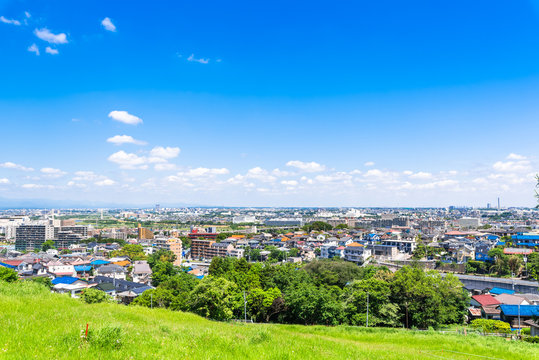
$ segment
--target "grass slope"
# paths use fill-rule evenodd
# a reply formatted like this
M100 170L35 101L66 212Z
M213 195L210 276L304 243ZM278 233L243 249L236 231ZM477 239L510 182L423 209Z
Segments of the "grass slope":
M310 358L345 359L483 359L487 357L498 359L538 359L537 345L490 337L447 335L425 332L417 332L394 329L377 329L339 326L335 327L264 324L243 324L212 322L192 314L165 310L123 306L114 304L98 304L88 305L66 296L50 293L37 284L19 282L10 284L0 282L0 359L240 359L299 359ZM92 332L92 340L88 342L80 339L87 322ZM114 329L121 328L120 347L116 348Z

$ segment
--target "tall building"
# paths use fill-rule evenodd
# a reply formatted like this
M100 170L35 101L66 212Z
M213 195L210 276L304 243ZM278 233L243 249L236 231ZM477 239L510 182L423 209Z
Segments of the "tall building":
M54 240L55 244L55 247L60 250L69 248L70 245L76 244L80 243L83 239L83 238L80 234L72 232L73 231L59 231Z
M194 259L203 259L208 257L209 253L210 246L216 242L209 240L205 240L196 238L192 238L191 249L191 258Z
M78 234L85 238L88 237L88 226L79 225L75 226L76 225L72 226L61 226L61 231L65 232L66 231L70 231L74 233Z
M141 225L139 222L138 227L138 240L141 240L154 239L154 235L152 231L148 229L141 227Z
M54 227L49 225L20 225L16 230L16 236L15 249L19 251L24 251L29 250L40 249L45 241L54 239Z
M166 250L170 251L175 254L176 258L173 265L181 266L182 258L182 240L175 238L155 238L155 244L157 248Z

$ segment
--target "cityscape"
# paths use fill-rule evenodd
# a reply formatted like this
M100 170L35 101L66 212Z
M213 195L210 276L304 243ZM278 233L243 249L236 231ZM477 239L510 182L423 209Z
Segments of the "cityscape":
M0 274L0 359L458 359L532 360L539 354L539 120L539 1L366 1L228 2L57 0L44 2L0 0L0 129Z

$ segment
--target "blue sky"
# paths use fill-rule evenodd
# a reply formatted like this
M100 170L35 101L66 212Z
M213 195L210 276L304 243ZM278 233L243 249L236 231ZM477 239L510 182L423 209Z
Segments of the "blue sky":
M486 205L501 197L502 205L533 206L534 175L538 168L537 136L539 132L539 1L459 1L293 2L224 2L54 1L0 1L0 121L3 136L0 145L0 199L43 199L133 205L157 203L250 206L411 206Z

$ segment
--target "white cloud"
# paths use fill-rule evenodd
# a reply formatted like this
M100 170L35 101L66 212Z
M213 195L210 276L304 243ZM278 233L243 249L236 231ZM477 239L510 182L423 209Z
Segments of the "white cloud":
M105 17L101 22L101 24L104 28L105 29L109 31L114 32L116 31L116 26L114 25L109 17Z
M44 188L45 186L45 185L29 183L28 184L24 184L20 186L23 188L26 189L35 189Z
M55 34L46 28L41 28L43 29L36 29L34 30L34 34L40 39L50 43L57 44L63 44L68 43L67 37L65 33Z
M513 153L512 153L507 156L507 159L512 160L525 160L526 158L525 156Z
M0 163L0 167L3 168L14 169L24 171L33 171L34 169L29 167L21 166L23 165L16 164L12 162L3 162L5 163Z
M198 167L200 168L190 169L188 172L184 173L180 173L177 175L182 175L192 177L214 176L215 175L224 175L229 173L229 170L225 168L208 168Z
M54 49L52 48L47 46L45 50L46 52L47 53L52 55L56 55L60 52L56 49Z
M288 186L296 186L298 185L298 181L294 180L285 180L281 181L281 184Z
M99 180L101 181L96 181L94 184L98 186L110 186L115 184L116 182L112 180L107 178L108 179Z
M2 22L8 24L19 26L21 25L20 21L13 19L8 19L3 16L0 16L0 22Z
M432 178L432 174L427 172L416 172L418 173L410 174L409 176L410 178L415 179L428 179Z
M195 58L193 53L187 59L188 61L193 62L197 62L203 64L208 64L210 60L211 59L198 58L200 59Z
M26 18L30 18L31 16L31 14L27 11L25 11L25 14Z
M375 163L371 161L367 161L369 162L365 162L364 165L364 166L368 167L376 165L375 164Z
M155 170L160 171L165 171L176 170L177 166L175 164L167 163L159 163L154 166L154 168Z
M30 52L34 52L38 57L40 54L40 52L38 47L35 43L30 46L29 46L27 50Z
M66 174L67 173L59 169L47 167L40 169L40 172L46 175L45 176L52 178L57 178L62 176Z
M8 184L10 183L9 179L5 178L0 178L0 184Z
M139 124L143 122L142 119L136 116L130 114L126 111L120 111L114 110L116 111L112 111L107 115L114 120L127 124L131 125L135 125Z
M141 157L135 154L131 153L126 153L125 151L121 150L109 156L108 160L117 164L123 169L147 169L147 164L146 166L147 161L146 157Z
M174 158L178 156L180 152L180 148L178 147L166 147L158 146L153 148L150 152L150 156L152 157L164 159L170 159Z
M146 142L139 140L134 139L132 136L126 135L117 135L107 139L107 142L117 145L127 144L144 145L146 144Z
M499 161L493 164L493 168L497 171L502 172L521 172L530 171L532 168L529 161L527 160L517 160L515 161Z
M325 166L315 162L304 162L297 160L293 160L295 161L290 161L285 164L290 167L294 167L306 172L320 172L326 170Z

